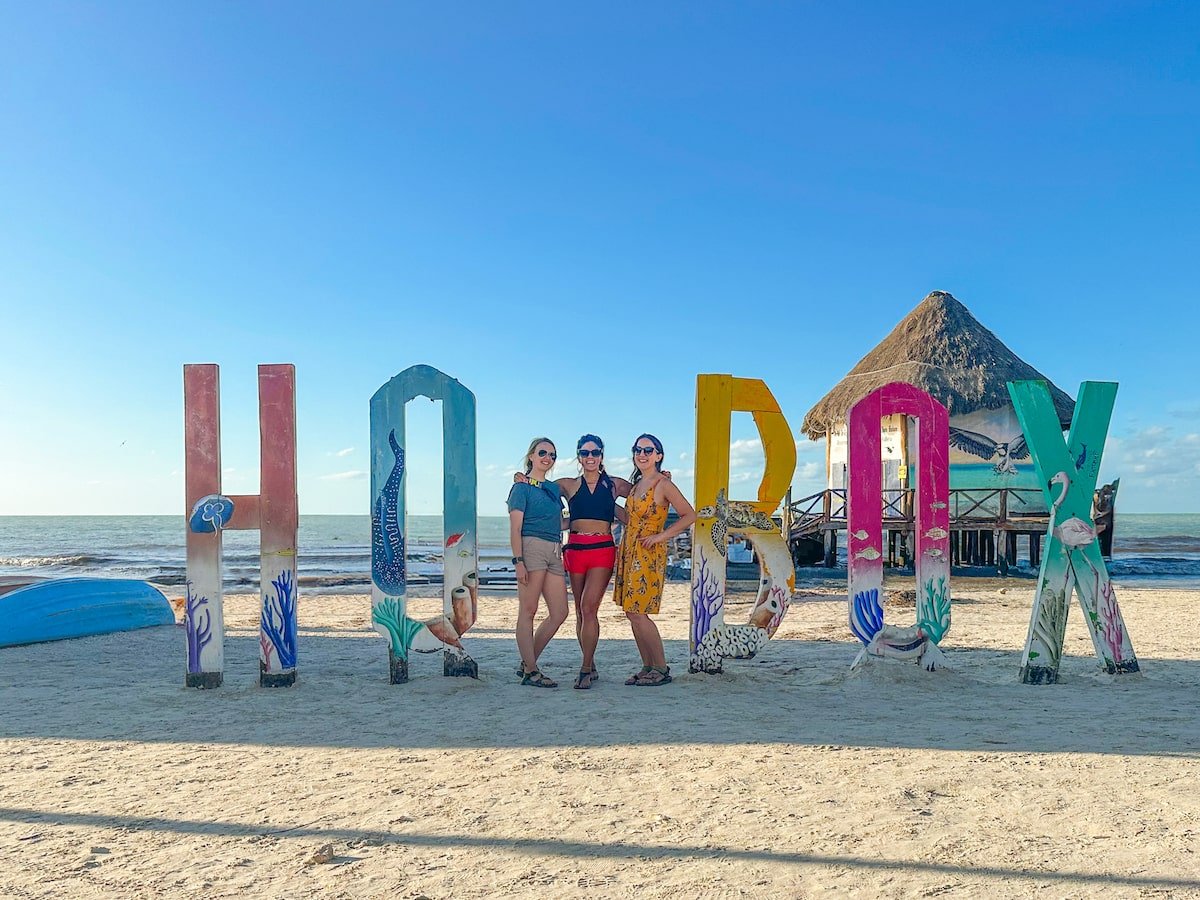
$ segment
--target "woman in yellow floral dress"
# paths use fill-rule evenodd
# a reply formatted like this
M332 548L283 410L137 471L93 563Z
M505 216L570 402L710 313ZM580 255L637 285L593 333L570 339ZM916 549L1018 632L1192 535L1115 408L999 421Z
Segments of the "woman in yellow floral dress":
M656 686L671 682L661 637L650 615L659 612L663 592L667 559L667 541L688 529L697 517L694 509L676 486L662 474L663 446L657 438L649 434L642 434L635 441L632 450L635 468L630 480L632 485L626 505L628 519L617 560L614 600L626 612L643 662L643 668L625 681L627 685ZM673 505L680 517L669 529L663 530L669 510Z

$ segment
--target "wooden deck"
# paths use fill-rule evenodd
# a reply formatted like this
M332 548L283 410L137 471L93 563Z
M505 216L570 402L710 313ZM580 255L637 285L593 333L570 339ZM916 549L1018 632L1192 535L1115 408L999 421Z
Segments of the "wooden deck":
M1040 564L1040 545L1050 523L1043 493L1040 489L1022 488L993 489L951 489L949 502L952 565L996 566L1001 575L1016 564L1018 541L1022 536L1027 539L1031 565ZM828 489L795 501L785 500L784 531L791 545L804 538L820 540L824 548L824 562L829 568L836 565L838 532L846 530L846 490ZM916 492L912 489L893 489L880 492L888 566L911 566L914 524L913 505Z

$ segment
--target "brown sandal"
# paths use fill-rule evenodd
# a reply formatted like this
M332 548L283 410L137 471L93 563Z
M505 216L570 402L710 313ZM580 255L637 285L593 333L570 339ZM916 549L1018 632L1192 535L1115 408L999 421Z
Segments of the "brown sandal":
M525 686L531 686L543 688L558 688L558 683L547 677L537 669L525 672L521 684Z
M635 685L638 683L639 679L653 671L652 667L648 666L643 666L638 672L634 673L624 681L625 685Z

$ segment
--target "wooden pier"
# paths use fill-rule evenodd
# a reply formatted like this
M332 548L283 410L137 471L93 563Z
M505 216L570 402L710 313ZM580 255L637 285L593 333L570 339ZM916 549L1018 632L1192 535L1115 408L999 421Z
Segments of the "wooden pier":
M1050 522L1042 490L1035 488L998 488L994 489L952 489L949 494L951 564L955 566L994 566L1001 575L1016 565L1019 539L1026 539L1031 567L1040 565L1041 543ZM785 500L784 530L793 549L801 539L819 540L824 550L824 565L836 567L838 532L846 529L846 489L828 489L795 501ZM881 495L887 564L893 567L912 566L914 541L914 489L882 490Z

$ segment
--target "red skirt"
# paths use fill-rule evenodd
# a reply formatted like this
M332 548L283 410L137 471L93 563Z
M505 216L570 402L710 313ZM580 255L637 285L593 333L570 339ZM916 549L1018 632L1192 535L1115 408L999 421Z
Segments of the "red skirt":
M611 569L615 568L616 548L611 534L583 534L571 533L564 549L564 565L567 572L571 573L582 574L591 569Z

